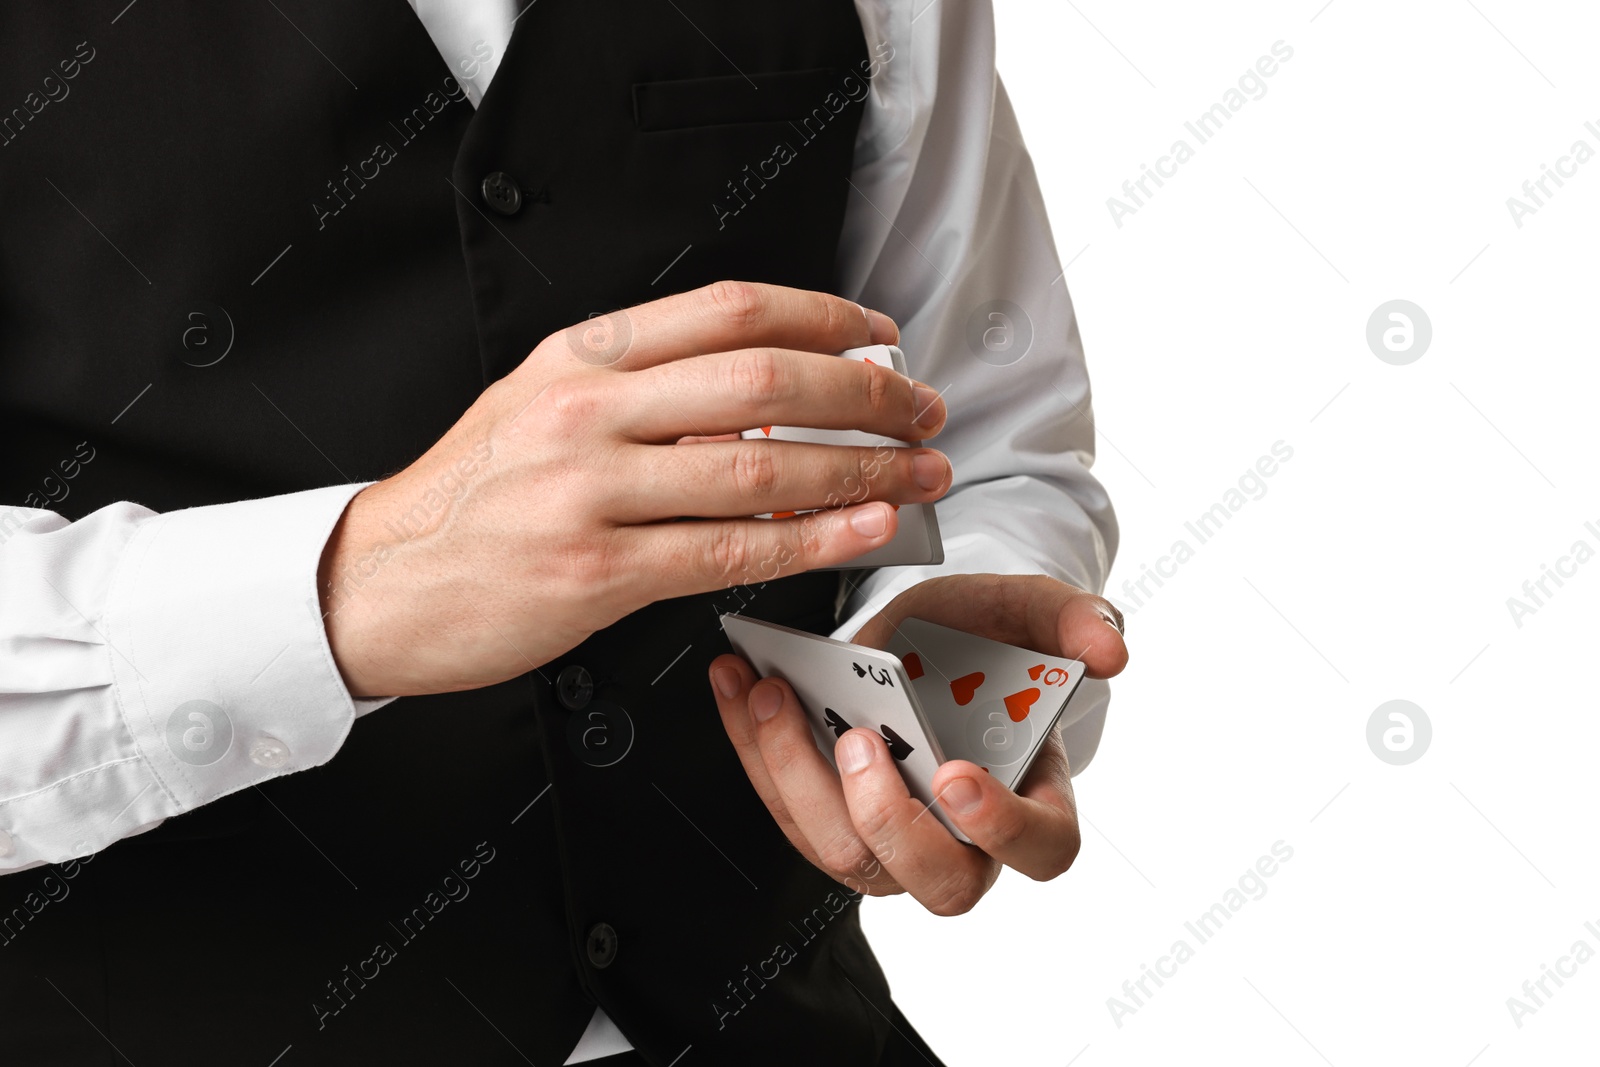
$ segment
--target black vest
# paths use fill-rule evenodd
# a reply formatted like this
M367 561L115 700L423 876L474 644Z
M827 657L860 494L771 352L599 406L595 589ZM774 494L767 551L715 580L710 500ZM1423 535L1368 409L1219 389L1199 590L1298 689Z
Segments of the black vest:
M588 316L727 277L831 288L868 50L851 0L539 0L526 6L481 109L453 95L447 66L406 4L56 1L6 7L0 23L0 502L52 507L75 519L118 499L161 511L382 477L412 461L543 337ZM750 787L722 729L705 679L708 660L728 649L715 613L732 608L819 632L832 628L837 575L818 574L652 605L521 679L474 693L403 699L360 721L330 764L237 793L80 862L0 878L0 1025L10 1064L141 1064L561 1063L598 1003L653 1063L721 1063L873 1064L888 1035L886 984L859 930L856 901L793 852ZM482 183L498 171L522 196L514 216L494 211Z

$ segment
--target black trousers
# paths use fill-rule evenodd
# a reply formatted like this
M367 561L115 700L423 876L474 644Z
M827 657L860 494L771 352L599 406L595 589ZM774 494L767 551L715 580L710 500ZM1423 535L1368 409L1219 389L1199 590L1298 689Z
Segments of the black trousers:
M901 1011L897 1003L889 1001L888 1016L894 1031L886 1045L876 1067L945 1067L942 1062L921 1037ZM647 1062L636 1050L586 1062L582 1067L647 1067Z

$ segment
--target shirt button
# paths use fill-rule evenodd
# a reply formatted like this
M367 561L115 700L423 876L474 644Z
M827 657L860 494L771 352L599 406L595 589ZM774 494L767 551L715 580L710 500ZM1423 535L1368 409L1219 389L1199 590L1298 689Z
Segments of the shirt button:
M618 946L618 939L615 930L606 923L600 923L593 926L589 932L586 947L589 960L596 969L603 969L609 967L616 957Z
M574 711L579 710L589 704L594 692L594 681L589 671L582 666L574 664L566 667L558 674L555 684L557 699L566 708Z
M4 858L13 855L15 850L13 838L7 831L0 829L0 858ZM611 928L606 927L607 931Z
M522 204L522 192L514 179L505 172L495 171L484 178L481 189L484 200L492 210L505 216L512 216L518 213Z
M254 739L249 750L249 759L258 766L269 769L280 768L289 757L289 749L283 742L275 738L265 735Z

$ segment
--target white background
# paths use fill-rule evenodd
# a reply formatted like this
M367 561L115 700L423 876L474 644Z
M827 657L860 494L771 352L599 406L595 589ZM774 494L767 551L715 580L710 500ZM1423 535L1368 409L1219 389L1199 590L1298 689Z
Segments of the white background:
M865 920L900 1004L949 1064L1471 1064L1594 1063L1600 958L1585 964L1517 1027L1506 1001L1581 940L1600 953L1600 867L1594 856L1598 559L1582 567L1518 625L1506 603L1581 540L1600 551L1600 495L1595 486L1594 238L1600 199L1600 158L1587 163L1518 228L1505 202L1582 139L1600 151L1600 76L1592 56L1600 19L1589 5L1476 0L1114 4L1105 0L998 0L999 62L1033 153L1088 350L1100 433L1097 469L1117 504L1123 537L1109 591L1127 612L1132 664L1117 684L1102 750L1075 785L1085 825L1082 857L1064 879L1040 886L1010 872L971 915L938 920L905 898L867 902ZM1421 305L1434 328L1430 348L1409 366L1380 362L1365 341L1368 316L1397 297ZM1380 762L1365 739L1368 717L1391 698L1415 701L1434 728L1426 754L1405 767ZM1185 529L1280 440L1294 456L1203 546ZM1184 130L1281 39L1294 54L1207 144ZM1207 944L1185 930L1281 839L1294 854ZM1105 203L1182 136L1195 156L1118 228ZM1182 937L1195 955L1118 1026L1106 1002ZM1121 588L1182 538L1196 551L1140 608Z

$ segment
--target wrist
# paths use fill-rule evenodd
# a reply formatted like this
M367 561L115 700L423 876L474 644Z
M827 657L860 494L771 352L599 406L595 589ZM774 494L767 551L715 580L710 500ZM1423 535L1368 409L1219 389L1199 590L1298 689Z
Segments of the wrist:
M347 506L330 535L319 562L317 579L321 614L332 655L350 694L357 698L398 696L405 687L386 662L385 651L394 648L395 630L385 620L396 615L394 600L399 594L393 582L384 582L385 570L392 565L401 544L383 524L385 483L379 482L360 491Z

